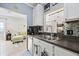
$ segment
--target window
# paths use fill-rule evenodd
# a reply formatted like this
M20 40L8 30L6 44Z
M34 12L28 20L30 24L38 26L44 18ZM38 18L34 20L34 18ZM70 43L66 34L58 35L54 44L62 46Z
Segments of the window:
M0 32L4 30L4 23L2 22L0 22Z

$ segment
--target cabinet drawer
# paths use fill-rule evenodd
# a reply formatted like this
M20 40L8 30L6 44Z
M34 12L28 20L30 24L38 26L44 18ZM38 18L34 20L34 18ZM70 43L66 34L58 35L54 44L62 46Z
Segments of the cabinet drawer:
M40 40L34 37L33 38L33 43L39 44Z

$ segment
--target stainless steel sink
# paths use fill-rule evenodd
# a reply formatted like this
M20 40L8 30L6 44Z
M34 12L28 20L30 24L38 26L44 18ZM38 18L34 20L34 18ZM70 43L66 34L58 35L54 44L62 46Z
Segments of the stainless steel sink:
M53 37L46 35L39 35L39 38L46 40L57 40L57 37Z

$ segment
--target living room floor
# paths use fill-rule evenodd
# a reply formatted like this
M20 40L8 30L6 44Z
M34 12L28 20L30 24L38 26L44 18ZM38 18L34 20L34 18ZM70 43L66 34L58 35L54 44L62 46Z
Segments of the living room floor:
M0 52L1 50L0 55L3 56L31 56L29 52L27 51L26 44L26 38L23 42L12 44L12 42L10 41L6 41L0 40Z

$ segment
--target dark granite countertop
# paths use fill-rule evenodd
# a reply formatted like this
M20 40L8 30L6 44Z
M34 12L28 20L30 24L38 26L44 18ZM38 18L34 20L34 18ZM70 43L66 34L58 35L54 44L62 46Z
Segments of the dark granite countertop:
M31 35L34 37L46 42L51 43L49 44L54 44L55 45L66 49L79 54L79 41L73 41L67 40L63 38L64 39L52 40L48 40L43 37L42 37L38 35Z

